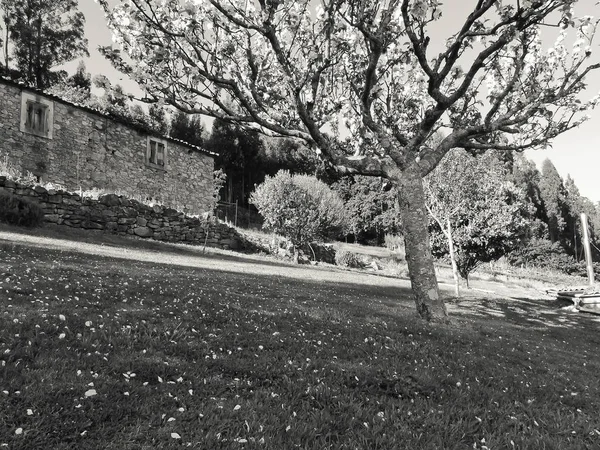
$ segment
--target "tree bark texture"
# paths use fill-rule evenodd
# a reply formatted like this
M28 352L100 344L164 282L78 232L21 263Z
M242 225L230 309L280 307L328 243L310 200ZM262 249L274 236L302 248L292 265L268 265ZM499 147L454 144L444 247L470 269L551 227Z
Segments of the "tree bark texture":
M428 227L428 215L426 210L423 183L418 165L415 163L408 167L399 175L397 180L399 201L404 233L406 257L414 298L419 315L429 321L444 321L447 317L447 311L444 303L440 296L431 251Z

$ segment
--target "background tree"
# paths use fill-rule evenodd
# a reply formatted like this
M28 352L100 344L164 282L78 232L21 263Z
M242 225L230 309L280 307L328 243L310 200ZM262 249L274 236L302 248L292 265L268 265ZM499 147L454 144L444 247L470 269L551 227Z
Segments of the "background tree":
M549 238L552 243L556 242L560 242L565 230L566 222L564 217L566 206L566 193L564 188L563 181L555 167L549 159L545 159L542 164L541 178L539 183L540 195L543 203L548 229Z
M397 197L392 185L384 179L380 178L356 175L343 177L331 186L338 193L344 202L348 223L348 230L358 242L366 243L370 242L379 244L383 243L386 234L398 234L401 230Z
M172 115L169 130L170 137L171 136L197 146L203 146L204 142L204 128L199 115L190 115L178 110Z
M429 35L438 23L444 8L438 0L352 0L325 0L313 10L311 0L176 2L123 0L118 8L111 8L106 0L100 0L119 45L135 63L129 66L108 49L106 53L144 88L151 101L161 99L186 112L204 114L256 128L266 133L299 139L318 152L330 166L341 172L385 177L394 185L399 199L409 271L417 310L426 319L445 319L447 312L440 297L429 243L428 222L422 180L451 148L517 150L543 147L554 137L578 125L583 119L576 115L597 103L597 98L583 104L580 99L588 73L600 67L590 63L591 45L597 24L588 16L576 19L571 11L577 0L560 0L505 2L486 0L471 3L470 12L457 26L437 55ZM450 132L435 148L425 145L431 134L442 126ZM557 27L543 27L546 37L554 31L557 39L550 51L542 46L541 28L550 23ZM571 32L577 45L568 51L564 41ZM345 137L337 132L346 129Z
M215 169L223 169L226 175L227 181L224 191L226 201L232 203L238 201L241 206L248 207L250 194L254 188L254 184L264 179L264 172L260 164L259 155L262 149L262 141L258 132L245 129L235 124L218 119L214 120L210 137L204 145L207 149L217 154L215 158Z
M151 129L155 130L162 135L166 135L169 129L169 125L167 117L167 112L165 108L156 104L151 104L148 110L149 124Z
M264 170L265 174L272 175L276 174L280 170L287 170L293 174L311 174L319 177L323 175L321 172L322 165L314 151L310 149L300 141L287 138L277 138L262 136L262 142L263 144L258 156L262 170Z
M425 191L427 195L428 209L433 220L433 233L432 237L433 253L437 256L450 256L454 271L466 280L468 286L469 274L482 263L496 260L518 247L529 234L529 213L525 193L508 180L508 166L492 152L477 156L473 156L462 150L456 148L444 158L435 170L430 173L425 181ZM456 291L458 296L458 278Z
M84 32L85 16L77 10L77 0L4 0L2 6L6 8L3 17L10 17L10 38L13 48L13 59L24 80L38 88L44 89L59 81L64 74L53 69L80 56L89 56ZM5 18L5 27L8 25Z
M517 154L514 159L510 173L508 176L508 180L525 193L526 202L531 206L530 229L532 238L543 238L547 237L548 230L546 213L545 212L540 190L540 184L541 174L534 163L521 154Z
M88 106L94 103L94 99L91 92L92 80L91 74L86 71L86 67L84 62L81 60L76 71L72 76L62 79L61 81L46 89L46 92L59 96L63 99L82 106Z

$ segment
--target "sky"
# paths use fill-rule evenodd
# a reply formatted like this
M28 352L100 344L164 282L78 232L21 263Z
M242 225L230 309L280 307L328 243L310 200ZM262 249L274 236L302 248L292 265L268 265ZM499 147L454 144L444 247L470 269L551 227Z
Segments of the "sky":
M595 202L600 202L600 147L600 108L591 112L591 119L578 128L562 135L555 139L551 148L540 150L529 150L524 153L540 167L542 162L547 158L551 160L563 178L569 175L573 178L582 195ZM86 15L86 36L89 42L90 57L86 59L87 70L93 75L100 74L106 75L112 82L121 84L127 92L139 93L136 84L125 77L113 68L96 49L100 45L112 45L111 34L106 25L105 17L101 8L94 0L79 0L79 9ZM445 4L456 3L456 7L444 9L444 23L456 26L456 21L464 19L468 8L473 1L463 0L446 0ZM588 86L590 90L590 97L600 92L600 71L588 79ZM77 60L66 66L67 71L74 72L77 66ZM600 8L596 7L594 11L584 13L600 16ZM600 53L600 40L595 45L594 52ZM583 0L580 4L591 4L590 0ZM109 0L114 4L116 0Z

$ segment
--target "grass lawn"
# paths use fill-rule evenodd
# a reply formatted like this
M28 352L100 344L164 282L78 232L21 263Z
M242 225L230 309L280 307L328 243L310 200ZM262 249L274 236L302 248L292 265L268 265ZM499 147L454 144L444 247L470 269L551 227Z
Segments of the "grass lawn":
M93 244L8 233L0 230L0 449L159 449L188 447L198 449L545 449L600 449L600 317L562 312L549 300L505 298L472 291L460 302L449 305L453 318L452 324L430 326L417 320L407 280L317 267L296 267L268 259L221 252L202 253L196 248L113 239L103 245L100 237Z

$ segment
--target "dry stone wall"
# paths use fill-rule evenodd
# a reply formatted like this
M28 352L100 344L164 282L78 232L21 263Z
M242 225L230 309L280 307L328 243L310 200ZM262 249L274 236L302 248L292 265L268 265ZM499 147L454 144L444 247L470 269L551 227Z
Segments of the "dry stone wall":
M9 163L25 172L31 172L43 183L49 182L60 185L69 191L86 190L97 188L112 192L119 192L135 198L148 198L192 214L198 214L208 211L212 206L214 161L212 155L200 149L172 139L156 136L149 131L138 129L97 112L27 88L0 78L0 155L9 159ZM31 96L52 106L51 137L38 136L21 130L23 96ZM166 149L166 162L163 168L148 163L148 138L163 139Z
M156 205L148 206L137 201L113 194L103 195L97 199L83 198L77 194L59 190L47 189L39 185L33 187L18 183L0 176L0 192L5 191L37 203L41 206L45 214L44 218L46 222L69 227L96 230L103 230L117 234L137 236L162 241L204 245L226 249L238 249L241 244L241 239L235 230L221 223L189 216L174 209Z

